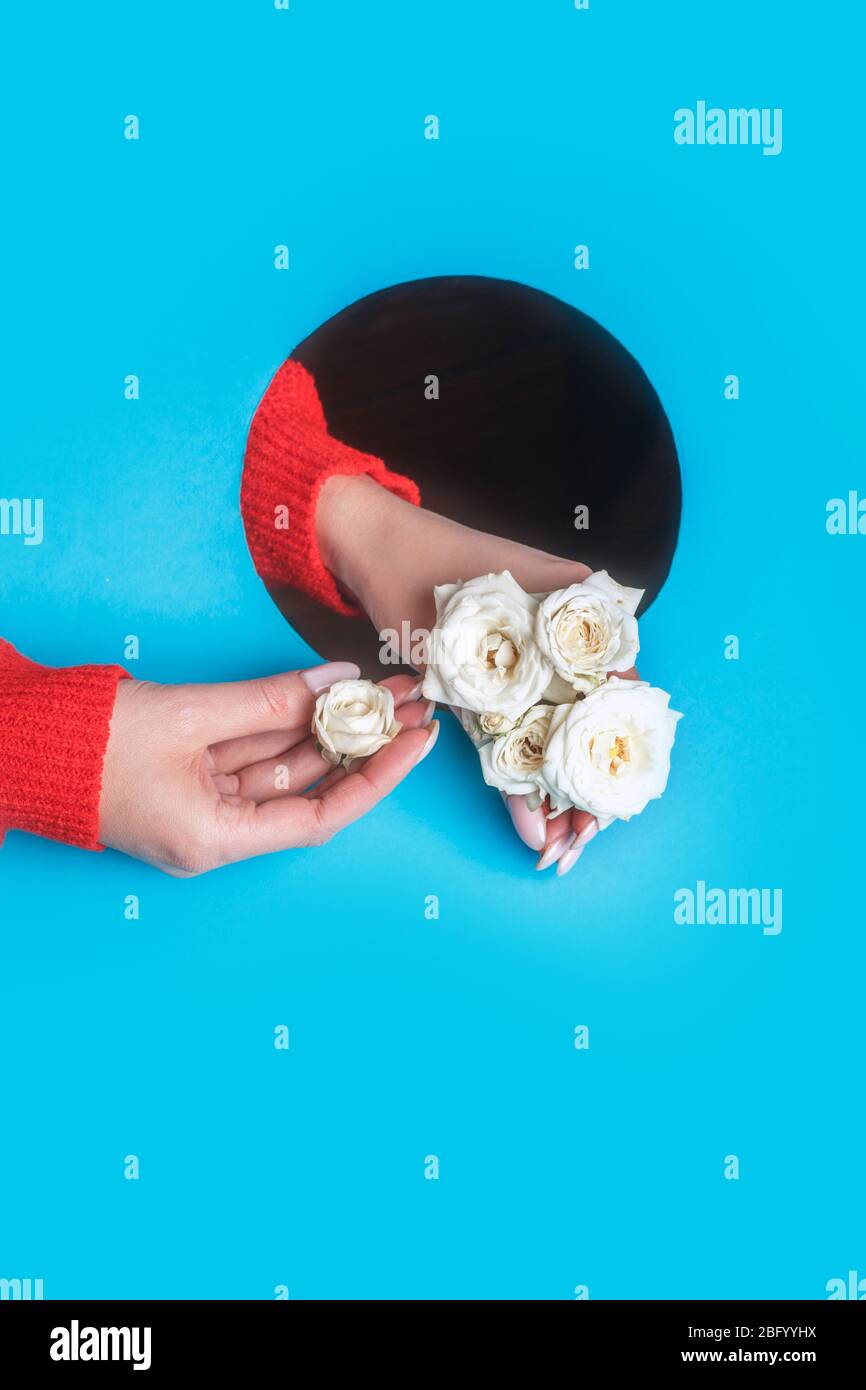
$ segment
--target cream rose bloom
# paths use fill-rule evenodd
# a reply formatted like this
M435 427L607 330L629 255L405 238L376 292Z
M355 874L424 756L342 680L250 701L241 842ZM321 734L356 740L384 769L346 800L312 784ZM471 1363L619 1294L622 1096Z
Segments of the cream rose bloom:
M603 681L608 672L628 670L634 663L639 647L637 620L634 615L644 591L620 585L604 571L598 571L582 582L551 593L541 601L536 616L535 638L538 646L551 663L557 675L579 693L588 693Z
M527 711L515 727L502 737L494 738L480 748L479 753L483 777L486 783L509 794L529 794L539 791L538 780L542 766L547 738L554 706L549 704L538 704Z
M487 712L480 715L452 705L451 710L475 746L479 748L494 737L498 737L510 731L514 726L515 721L503 715Z
M533 636L538 601L524 592L508 571L476 578L465 583L435 587L436 625L431 636L430 658L423 688L424 697L482 714L501 714L514 720L539 701L553 674L551 663L540 651Z
M602 686L574 704L557 706L552 714L539 783L549 795L555 812L575 806L597 817L602 828L614 819L626 820L644 810L649 800L662 796L666 786L676 723L682 716L669 708L669 694L646 683L612 677Z
M403 726L395 719L394 700L391 691L368 680L357 679L337 681L317 699L312 724L312 732L327 762L337 764L373 754L395 738Z
M509 733L514 727L515 721L504 714L498 713L484 712L478 718L478 727L482 734L488 737L497 737Z

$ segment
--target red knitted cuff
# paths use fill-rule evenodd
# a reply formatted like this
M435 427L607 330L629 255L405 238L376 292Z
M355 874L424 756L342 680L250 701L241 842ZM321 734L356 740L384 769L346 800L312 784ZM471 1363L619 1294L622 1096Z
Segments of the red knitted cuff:
M129 675L117 666L86 666L56 669L39 665L22 656L8 643L0 638L0 843L7 829L23 830L89 849L101 849L98 838L102 770L118 680Z
M343 615L357 616L358 610L346 602L322 560L318 546L315 523L318 494L330 476L367 474L403 499L418 505L421 497L415 482L389 470L381 459L354 449L330 435L313 377L300 363L289 358L275 374L254 416L248 438L241 491L241 508L250 552L260 577L269 582L287 584L304 592Z

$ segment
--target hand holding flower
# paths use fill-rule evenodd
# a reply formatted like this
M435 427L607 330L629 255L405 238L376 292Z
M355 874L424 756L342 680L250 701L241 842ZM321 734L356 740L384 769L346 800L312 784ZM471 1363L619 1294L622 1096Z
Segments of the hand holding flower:
M548 829L557 822L556 846L550 841L537 867L544 868L562 854L559 872L567 871L591 836L617 819L629 820L666 789L678 712L670 711L668 694L637 679L632 663L639 647L636 611L643 591L620 586L605 571L538 599L526 594L507 571L436 589L437 625L434 629L424 694L451 703L477 748L485 781L508 797L523 798L528 816L544 803L551 809ZM562 853L569 819L573 827L566 853Z

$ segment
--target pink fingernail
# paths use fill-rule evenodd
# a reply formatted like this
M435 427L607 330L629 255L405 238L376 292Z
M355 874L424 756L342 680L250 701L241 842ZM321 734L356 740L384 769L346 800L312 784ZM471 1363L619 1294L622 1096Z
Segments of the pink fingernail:
M576 837L573 832L558 837L548 845L536 864L536 870L541 871L558 861L568 847L575 841Z
M416 760L416 764L426 757L435 744L438 737L440 726L439 721L434 721L430 726L428 736Z
M508 795L504 798L516 832L523 842L532 848L544 851L546 840L546 822L544 816L536 812L531 812L527 809L525 796Z
M558 876L563 876L569 872L574 866L582 854L585 846L579 842L580 836L573 836L573 842L558 862L556 872Z
M577 835L577 843L584 847L597 835L599 828L597 820L593 820Z
M345 662L329 662L299 672L301 680L305 683L312 693L317 695L338 681L356 679L360 678L360 669L355 663Z
M420 679L416 684L412 686L400 700L398 706L417 700L421 693L424 681Z

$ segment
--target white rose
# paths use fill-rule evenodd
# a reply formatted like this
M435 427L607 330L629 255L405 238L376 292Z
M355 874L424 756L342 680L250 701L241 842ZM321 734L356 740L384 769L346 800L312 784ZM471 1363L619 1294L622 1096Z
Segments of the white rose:
M486 783L509 794L526 794L536 792L554 706L549 704L538 704L530 709L510 732L487 743L479 751L483 777Z
M477 749L493 738L509 732L514 726L514 721L501 714L489 713L478 714L456 706L451 706L451 711L459 721L465 732Z
M632 667L639 649L638 626L634 613L645 591L621 586L604 571L598 571L582 582L551 593L541 602L536 617L536 642L553 666L557 675L578 692L586 694L602 682L609 671L624 671Z
M317 699L312 724L312 732L327 762L337 764L373 754L395 738L403 726L395 719L393 695L391 691L366 679L337 681Z
M423 693L426 698L468 709L476 713L502 714L514 720L540 699L553 674L552 667L537 646L533 634L538 601L523 591L508 571L476 578L465 583L440 586L434 589L437 613Z
M602 827L613 819L627 820L644 809L650 799L661 796L666 786L676 723L682 716L669 708L669 694L646 683L613 677L595 691L571 705L557 705L551 719L540 782L557 812L573 806L597 816Z
M514 727L515 721L502 713L483 712L478 718L478 726L482 734L491 737L497 737L509 733Z

